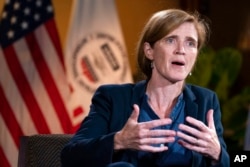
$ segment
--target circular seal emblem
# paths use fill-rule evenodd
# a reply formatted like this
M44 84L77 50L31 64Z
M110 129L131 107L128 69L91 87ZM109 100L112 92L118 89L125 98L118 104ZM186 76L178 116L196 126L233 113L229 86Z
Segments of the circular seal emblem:
M73 54L73 61L72 68L73 76L77 84L90 92L94 92L99 85L107 83L120 83L124 81L126 75L127 69L127 63L126 54L122 45L115 38L108 34L100 33L95 33L97 34L92 34L85 37L78 45L75 50Z

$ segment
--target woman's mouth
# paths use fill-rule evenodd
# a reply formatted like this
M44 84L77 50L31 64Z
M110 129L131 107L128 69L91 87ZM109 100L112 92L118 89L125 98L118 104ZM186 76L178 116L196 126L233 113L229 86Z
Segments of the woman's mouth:
M173 61L172 64L175 65L180 66L184 66L186 64L184 62L180 61Z

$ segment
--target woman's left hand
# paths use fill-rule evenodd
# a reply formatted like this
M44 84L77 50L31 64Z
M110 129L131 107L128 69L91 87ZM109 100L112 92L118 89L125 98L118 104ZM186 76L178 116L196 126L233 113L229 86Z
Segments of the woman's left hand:
M187 125L181 124L179 126L179 130L182 130L177 132L177 136L181 138L178 142L184 147L189 149L200 153L211 158L212 160L217 161L219 160L221 149L220 143L218 138L214 124L213 113L213 109L210 109L207 114L207 118L208 126L207 126L202 122L198 120L191 117L186 117L186 121L192 125L197 128L194 128Z

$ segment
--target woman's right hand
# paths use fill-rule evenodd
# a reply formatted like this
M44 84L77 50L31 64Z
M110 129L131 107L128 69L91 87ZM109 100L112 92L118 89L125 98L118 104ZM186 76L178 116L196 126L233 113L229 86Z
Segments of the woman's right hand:
M134 109L131 115L123 128L115 134L114 141L114 149L116 150L127 149L132 149L145 151L152 152L161 152L166 150L169 148L164 144L166 143L173 142L175 139L176 133L174 130L154 129L152 129L163 125L171 124L172 120L168 118L163 119L159 119L146 122L138 122L139 113L139 109L140 110L138 105L134 104L133 107ZM160 145L160 147L154 146L155 145Z

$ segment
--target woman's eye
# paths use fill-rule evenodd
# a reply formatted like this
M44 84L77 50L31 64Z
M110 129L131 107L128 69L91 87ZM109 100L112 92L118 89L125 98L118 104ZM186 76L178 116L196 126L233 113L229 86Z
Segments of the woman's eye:
M187 41L187 45L193 47L197 47L197 43L193 41Z
M169 43L174 43L174 38L166 38L166 42Z

